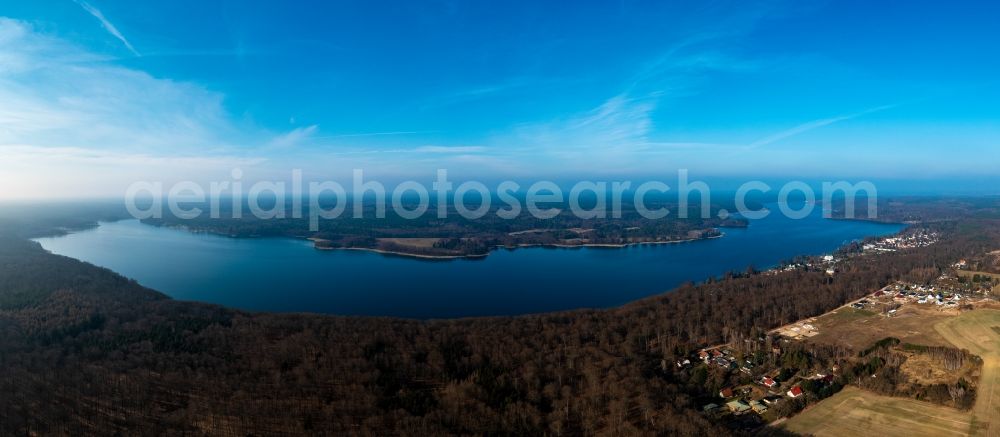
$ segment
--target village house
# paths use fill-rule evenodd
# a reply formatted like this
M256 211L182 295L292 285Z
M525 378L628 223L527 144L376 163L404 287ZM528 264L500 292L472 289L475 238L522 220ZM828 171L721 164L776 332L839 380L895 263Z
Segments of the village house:
M776 395L771 395L773 396L767 396L762 399L763 402L768 405L772 405L776 404L782 399L780 396Z
M725 388L721 390L720 389L719 396L722 398L730 398L734 396L734 393L732 388Z
M769 377L765 377L761 380L761 384L765 386L765 387L772 388L777 385L777 381Z
M795 398L800 397L803 393L803 391L800 386L797 385L793 387L786 393L788 397Z
M833 381L834 378L832 374L822 373L817 373L813 376L808 378L808 379L821 382L825 384L828 384Z
M741 399L737 399L729 402L726 405L732 413L737 414L742 414L746 412L751 410L751 406Z

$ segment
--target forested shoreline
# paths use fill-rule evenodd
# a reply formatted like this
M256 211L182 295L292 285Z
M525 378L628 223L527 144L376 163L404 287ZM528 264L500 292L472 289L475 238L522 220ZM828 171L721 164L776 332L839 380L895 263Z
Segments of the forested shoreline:
M218 217L181 218L165 212L163 217L144 219L145 224L177 228L238 238L274 237L310 238L318 249L360 249L420 257L483 257L498 248L514 248L528 246L573 247L594 246L622 246L646 243L665 243L719 237L719 227L745 227L748 221L737 218L719 219L714 215L720 207L713 204L709 218L694 218L701 213L692 208L690 219L646 219L631 205L623 205L619 218L610 211L604 211L597 218L581 218L571 212L568 203L548 205L558 212L553 218L543 219L524 213L510 219L501 218L496 206L480 219L465 219L451 206L446 207L445 217L440 217L435 209L414 219L407 219L388 211L382 219L377 217L374 205L366 204L362 210L362 217L354 217L353 207L342 214L341 218L320 221L315 229L311 229L308 210L296 218L290 209L279 218L260 219L244 214L234 214L230 208L220 212ZM654 208L666 208L677 213L678 204L658 203Z
M513 434L524 435L641 434L721 435L747 433L758 428L714 420L699 411L706 400L737 376L713 372L701 377L672 363L703 348L825 312L897 280L929 282L956 259L994 249L1000 242L1000 220L967 216L931 223L944 237L934 246L872 256L853 256L840 265L834 278L817 268L765 274L750 269L608 310L580 310L528 316L425 321L290 314L248 313L200 303L175 301L107 270L47 252L9 231L0 245L0 368L5 369L0 386L0 434L129 434L142 433L239 435L256 434Z

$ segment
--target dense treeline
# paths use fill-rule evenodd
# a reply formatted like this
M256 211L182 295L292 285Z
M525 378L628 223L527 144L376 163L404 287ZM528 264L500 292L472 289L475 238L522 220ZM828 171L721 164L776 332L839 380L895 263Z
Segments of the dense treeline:
M7 299L0 310L0 434L99 434L156 432L231 435L264 434L516 434L520 435L637 434L720 435L738 432L700 413L703 398L728 380L726 375L696 375L671 363L703 347L822 313L898 279L930 281L957 258L1000 245L1000 222L985 219L935 224L947 237L934 246L872 257L859 255L840 264L835 277L811 269L769 274L749 270L608 310L584 310L520 317L422 321L287 314L251 314L204 304L173 301L103 269L47 253L34 243L8 237L0 247L0 295ZM783 364L793 368L794 354Z
M945 222L966 219L992 219L1000 216L1000 198L993 196L973 196L937 197L919 196L897 197L876 197L874 212L869 210L869 198L860 196L853 199L855 205L853 218L898 223L920 223ZM846 199L842 197L833 198L830 206L832 216L842 218L847 216Z
M64 257L57 257L40 250L37 244L23 239L0 234L0 272L0 309L7 310L30 307L44 301L53 294L61 291L72 290L94 299L102 298L111 299L165 299L164 295L144 288L133 281L122 277L106 269L101 269Z

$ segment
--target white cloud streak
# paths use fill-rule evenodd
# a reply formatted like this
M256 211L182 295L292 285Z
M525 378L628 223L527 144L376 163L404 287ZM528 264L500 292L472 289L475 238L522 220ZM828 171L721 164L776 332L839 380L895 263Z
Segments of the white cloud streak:
M485 147L477 146L422 146L411 150L416 153L429 153L452 154L473 154L485 152L487 150Z
M103 28L114 37L121 41L126 48L136 56L142 56L124 36L104 15L100 10L83 0L73 0L87 12L100 21Z
M853 119L877 112L893 108L898 105L883 105L855 113L811 121L777 133L753 142L747 145L745 149L755 149L775 143L800 134L836 123Z
M277 137L271 141L269 145L272 147L281 148L287 148L296 146L309 139L313 136L318 129L318 125L311 125L309 126L295 129L288 133Z
M412 135L423 134L438 133L441 131L428 130L430 131L396 131L374 132L367 132L343 134L321 136L313 137L316 139L324 139L347 138L367 137L390 136Z

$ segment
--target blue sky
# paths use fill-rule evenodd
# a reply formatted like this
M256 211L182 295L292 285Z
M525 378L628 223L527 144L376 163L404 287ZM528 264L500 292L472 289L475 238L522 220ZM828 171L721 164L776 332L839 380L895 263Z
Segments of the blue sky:
M103 0L0 1L0 178L6 188L0 197L118 196L134 180L223 180L238 166L251 178L285 178L293 168L302 168L309 178L343 178L355 167L377 178L430 178L438 167L459 178L659 178L686 167L694 177L917 180L990 178L1000 163L1000 28L997 2L849 1L825 2L596 1L592 2L368 1L347 2L199 1L144 2Z

